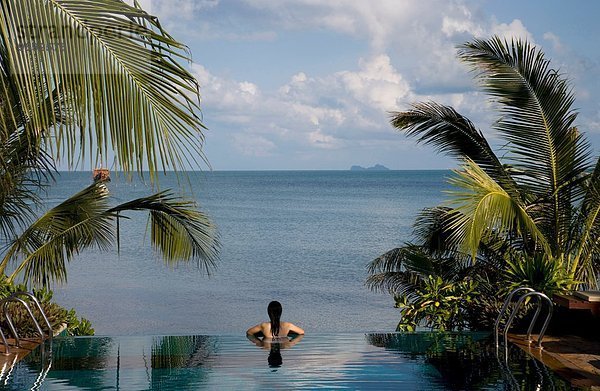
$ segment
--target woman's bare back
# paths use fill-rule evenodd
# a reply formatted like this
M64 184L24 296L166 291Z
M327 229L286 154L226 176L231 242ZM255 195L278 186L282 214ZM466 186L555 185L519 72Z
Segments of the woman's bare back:
M289 322L280 322L280 327L279 332L277 336L272 336L271 323L269 322L264 322L251 328L247 332L247 334L253 335L257 333L261 331L265 338L282 337L287 337L289 333L293 333L303 335L305 330Z

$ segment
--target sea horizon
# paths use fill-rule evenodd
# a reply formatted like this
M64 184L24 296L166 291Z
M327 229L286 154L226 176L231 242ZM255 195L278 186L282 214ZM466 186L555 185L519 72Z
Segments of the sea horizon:
M443 171L451 171L456 168L444 168L436 169L424 168L422 169L399 169L377 170L362 170L340 169L228 169L184 170L178 171L170 170L166 170L166 173L195 173L218 172L318 172L322 171L327 172L362 172L373 173L394 171L398 172ZM91 173L94 169L71 170L65 169L55 171L59 173L69 173L86 172ZM120 173L125 173L121 170L113 170L109 168L107 169L111 172ZM163 171L158 171L155 175L163 175ZM149 170L142 170L141 173L149 173ZM133 170L129 173L134 174L138 172Z
M158 255L152 251L145 233L147 218L143 213L128 214L130 219L121 221L121 248L104 251L92 249L84 252L68 265L68 283L55 288L55 300L64 307L77 309L79 315L90 319L98 335L191 334L238 334L266 317L266 304L271 300L280 300L284 307L284 318L302 326L309 332L394 331L400 315L390 294L370 292L365 286L367 264L376 257L410 240L415 217L422 208L436 206L445 196L447 170L365 171L335 170L279 170L194 172L190 181L183 180L181 187L174 174L158 178L161 188L190 188L191 196L213 220L219 231L222 247L218 267L210 278L193 265L165 266ZM66 172L57 177L57 185L49 187L46 205L53 206L91 183L92 179L88 172ZM132 181L117 175L107 185L116 203L151 194L153 188L135 175Z

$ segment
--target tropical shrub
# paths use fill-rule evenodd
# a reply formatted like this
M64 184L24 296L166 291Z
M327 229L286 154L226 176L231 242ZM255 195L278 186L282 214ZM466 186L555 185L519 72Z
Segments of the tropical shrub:
M471 280L452 282L443 281L441 277L428 276L422 287L415 292L416 299L412 300L406 295L395 296L396 308L400 308L401 319L397 326L397 331L415 331L419 325L442 331L463 330L469 328L466 313L468 306L478 297L477 283Z
M66 329L67 333L72 336L89 336L94 335L95 331L92 327L92 325L90 321L82 317L78 318L76 313L74 309L72 309L67 312L66 321L67 326Z
M68 334L73 336L94 335L94 330L88 320L84 318L79 319L74 309L68 310L62 307L56 303L52 302L53 294L51 290L44 288L34 289L32 292L38 300L49 321L52 328L55 333L64 329ZM12 321L20 337L31 337L38 336L37 330L30 316L24 306L18 303L8 303L8 310ZM14 293L26 291L27 287L23 284L14 285L5 278L0 281L0 299L4 299ZM19 296L28 304L41 327L46 332L46 327L35 305L25 296ZM2 311L0 315L0 326L5 333L11 331Z
M518 287L525 286L544 293L550 297L556 293L564 293L577 283L574 279L570 277L568 272L560 260L549 259L541 255L533 257L527 257L521 260L507 260L507 267L504 275L504 279L508 284L506 289L507 293Z

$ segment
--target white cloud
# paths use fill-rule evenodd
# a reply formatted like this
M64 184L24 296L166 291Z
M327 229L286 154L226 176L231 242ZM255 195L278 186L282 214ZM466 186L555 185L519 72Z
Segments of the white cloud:
M248 81L237 81L214 75L198 64L193 65L194 72L201 83L206 123L211 128L215 125L224 130L235 129L233 138L235 150L247 156L263 157L286 153L290 150L299 155L314 149L337 150L362 146L387 148L393 142L401 140L388 123L389 112L406 108L413 101L432 100L451 105L464 114L475 119L476 125L484 126L491 123L493 118L489 116L489 103L477 93L439 93L432 95L417 95L400 72L392 66L389 56L383 54L359 60L356 69L341 71L315 78L306 72L299 72L291 76L288 82L270 91L261 90L255 83Z
M483 28L476 23L471 20L465 19L458 19L445 16L443 19L441 32L442 31L447 37L451 37L459 34L463 34L467 33L476 36L480 36L484 34Z
M551 32L548 32L544 33L543 38L551 43L554 50L555 51L561 53L559 52L564 52L564 47L559 37L553 33Z
M509 23L497 23L493 25L491 29L491 33L510 40L513 38L518 38L527 39L531 43L535 43L534 37L527 29L523 24L521 20L516 19Z
M370 57L385 54L390 58L390 63L403 74L404 80L410 80L415 90L441 88L456 90L471 88L469 77L465 75L465 69L455 58L455 46L475 36L480 37L498 34L504 37L532 37L521 21L516 19L508 23L499 23L493 18L484 16L478 2L463 0L448 1L444 0L381 0L375 1L353 0L240 0L215 6L219 3L212 1L174 0L182 4L154 0L160 7L156 10L160 16L172 21L175 9L180 9L188 15L197 15L193 22L179 23L175 27L188 31L186 35L205 40L252 41L278 39L278 31L306 31L322 29L347 35L358 41L368 41L371 50ZM224 15L216 14L201 19L199 9L214 11L223 10ZM366 97L372 101L374 97Z
M212 9L218 6L221 0L142 0L141 4L143 9L154 15L156 15L162 18L172 20L193 20L196 16L198 12L208 9Z
M192 64L192 71L201 85L201 94L204 105L220 109L227 116L227 120L236 123L242 123L252 121L250 114L254 106L258 104L261 98L261 92L259 88L256 84L246 81L239 82L212 75L206 68L198 64Z
M317 130L309 133L309 140L315 147L327 149L332 149L341 146L340 140L335 139L334 137L329 135L324 134L319 130Z
M423 19L436 19L442 12L450 12L454 8L452 4L444 0L426 1L413 1L379 0L375 2L359 0L332 0L328 1L310 0L281 0L277 1L265 0L246 0L246 3L255 8L272 14L283 27L290 29L296 29L308 26L323 28L360 37L367 37L375 51L381 52L385 50L390 42L395 40L398 32L410 33Z
M289 66L289 57L280 63L290 70L286 81L267 86L258 79L256 69L248 73L237 63L222 70L216 66L209 71L196 63L193 68L201 83L205 118L208 125L217 124L225 129L235 129L237 149L248 155L265 156L285 150L303 153L311 149L350 149L359 145L383 145L397 137L388 122L388 111L405 109L409 103L430 99L451 105L470 118L487 133L494 119L488 102L483 94L478 93L467 68L456 59L456 45L477 37L487 37L495 33L504 38L524 38L535 44L534 37L521 19L497 20L495 16L486 14L479 2L467 0L380 0L371 2L362 0L240 0L229 2L194 2L190 0L176 0L182 9L197 15L181 22L172 4L168 8L165 0L156 11L169 22L197 39L220 41L236 41L243 45L250 41L273 41L274 48L290 42L284 41L303 33L318 34L324 30L327 43L334 39L346 46L338 52L343 56L353 49L357 56L354 63L339 63L337 68L318 66L328 62L327 58L311 60L316 66L301 64ZM573 60L569 57L568 75L589 75L594 62ZM555 52L569 53L569 49L554 32L546 32L543 37ZM584 86L577 85L578 98L593 96ZM268 55L269 44L259 44L260 55ZM281 80L287 76L278 69L277 78ZM279 58L273 56L272 61L274 67L278 66ZM332 64L339 60L332 51ZM245 142L249 147L240 149ZM351 46L364 47L364 51Z
M271 141L264 137L251 134L239 133L235 133L233 136L233 144L234 148L245 156L262 157L269 156L276 148L275 144Z
M373 132L391 131L387 122L387 111L400 109L402 100L412 99L410 86L391 64L388 56L380 55L358 61L358 69L337 72L323 77L311 77L304 72L300 72L290 77L288 82L272 91L262 91L256 84L249 81L238 81L214 75L201 65L193 64L192 69L200 83L206 122L208 126L219 123L238 130L234 138L235 147L245 155L264 156L277 151L279 146L291 143L301 146L333 149L343 147L348 139L366 139Z
M357 101L365 102L374 108L384 112L398 110L399 104L411 95L410 86L394 68L391 64L390 59L387 55L379 55L369 60L361 59L359 63L361 70L357 72L344 71L337 74L344 84L347 90L354 96Z

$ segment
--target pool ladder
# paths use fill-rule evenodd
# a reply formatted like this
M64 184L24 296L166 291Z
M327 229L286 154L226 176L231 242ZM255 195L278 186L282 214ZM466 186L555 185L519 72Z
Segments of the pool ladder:
M32 293L21 291L14 293L0 301L0 306L3 310L4 316L9 326L11 332L14 337L16 347L20 347L20 340L16 329L8 310L9 303L14 302L19 303L24 306L26 310L33 322L41 338L42 342L45 341L46 337L40 325L27 302L20 297L24 296L28 297L36 306L48 330L48 339L52 342L53 331L50 323L37 298ZM5 348L4 354L9 356L10 352L9 345L4 333L0 327L0 337Z
M520 296L509 317L506 323L503 331L504 343L506 349L508 345L508 331L519 310L527 298L537 298L537 308L527 331L527 339L528 343L532 344L531 334L542 309L544 301L548 304L548 313L539 333L537 341L537 348L542 349L542 340L552 317L554 305L548 296L529 287L519 287L508 294L505 300L502 308L495 323L495 327L494 331L496 348L497 350L499 346L499 337L498 337L501 320L507 311L510 304L517 293L526 292Z

